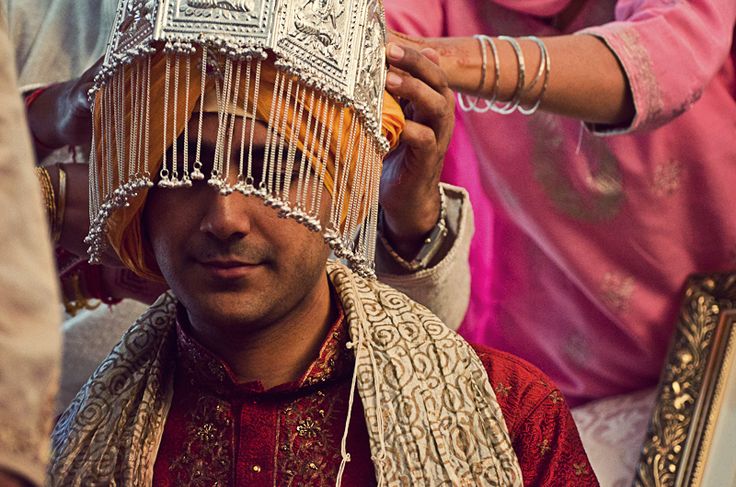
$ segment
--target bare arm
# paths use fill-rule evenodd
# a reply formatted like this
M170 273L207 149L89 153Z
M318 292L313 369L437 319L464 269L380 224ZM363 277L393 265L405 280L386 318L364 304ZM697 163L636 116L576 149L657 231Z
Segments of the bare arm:
M27 109L28 122L33 138L37 161L41 161L54 150L62 147L89 144L91 137L91 120L90 105L87 92L92 88L94 78L103 60L100 59L79 78L51 85L41 91Z
M594 123L624 124L631 120L634 114L634 107L626 76L614 54L602 41L592 35L564 35L542 39L548 50L550 62L549 84L543 97L540 109ZM431 47L440 52L440 65L447 76L450 87L457 92L491 98L495 82L495 68L490 49L486 47L488 61L485 83L480 87L482 58L479 41L472 37L455 37L422 39L401 34L393 34L394 42L422 48ZM517 86L519 69L516 53L509 42L493 38L498 49L499 73L497 97L498 101L509 101L513 96ZM535 42L524 38L517 38L526 64L526 78L524 94L521 99L522 105L531 105L537 100L542 89L542 83L537 83L532 89L528 89L541 61L540 49Z

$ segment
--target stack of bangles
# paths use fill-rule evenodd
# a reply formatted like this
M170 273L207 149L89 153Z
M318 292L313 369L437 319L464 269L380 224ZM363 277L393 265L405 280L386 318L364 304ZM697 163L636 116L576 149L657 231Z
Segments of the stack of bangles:
M41 187L42 191L47 215L49 219L49 224L51 231L51 236L54 246L58 245L60 240L64 221L67 182L66 173L61 164L57 164L58 174L58 193L55 193L48 170L44 167L36 167L35 171ZM49 87L43 87L34 91L25 97L25 103L27 112L33 104ZM54 150L46 146L36 138L35 134L31 133L35 144L49 150Z
M65 309L70 316L75 316L79 310L92 310L104 303L108 305L116 304L121 301L113 297L106 291L102 278L102 266L92 266L82 259L60 247L59 243L64 221L64 215L66 192L66 174L61 164L56 166L59 171L59 192L55 193L48 170L43 167L36 167L35 170L41 187L46 210L49 220L52 241L56 249L56 259L60 277Z
M507 36L498 36L498 40L508 42L515 52L518 70L516 87L510 100L500 106L497 102L501 71L497 46L493 38L486 35L476 35L473 37L479 41L482 59L479 91L482 92L486 84L488 67L488 51L486 47L490 47L491 55L493 61L494 77L490 97L484 98L479 96L472 100L458 93L458 104L463 111L468 112L484 113L491 111L502 114L508 114L518 111L525 115L530 115L536 112L540 105L549 83L551 61L546 46L543 41L533 35L523 38L534 42L540 50L540 62L536 74L527 86L526 82L527 78L525 57L518 41L514 38ZM522 105L522 100L542 83L541 89L534 102L527 108Z
M38 167L34 168L42 190L43 198L51 232L52 243L56 246L59 244L63 228L66 202L66 194L67 182L66 173L61 164L57 164L58 174L58 192L55 193L48 170L44 167Z

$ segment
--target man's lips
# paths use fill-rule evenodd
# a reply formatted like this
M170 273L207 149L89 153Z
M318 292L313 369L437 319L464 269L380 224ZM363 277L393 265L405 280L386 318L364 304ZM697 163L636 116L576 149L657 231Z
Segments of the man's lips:
M262 263L248 261L234 260L204 260L202 261L198 261L199 265L203 267L207 273L215 277L226 279L236 279L244 277L260 267Z

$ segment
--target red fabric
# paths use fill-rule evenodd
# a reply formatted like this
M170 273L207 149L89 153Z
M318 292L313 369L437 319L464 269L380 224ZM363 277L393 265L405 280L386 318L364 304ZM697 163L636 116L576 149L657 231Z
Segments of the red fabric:
M578 487L599 485L590 465L571 414L562 394L540 370L524 360L507 353L479 345L473 346L485 367L505 419L513 447L518 457L525 486L564 487L573 486Z
M238 384L227 366L187 335L185 325L178 327L178 361L175 379L173 403L167 419L154 471L154 486L313 486L334 484L341 459L340 446L346 419L353 359L345 347L348 336L342 312L329 333L318 357L300 380L265 391L259 382ZM560 393L540 371L520 359L485 347L475 347L488 373L508 426L514 448L519 458L526 486L598 486L583 449L570 413ZM376 484L362 405L356 396L347 442L351 460L347 465L343 482L347 486L372 486Z
M43 94L51 86L45 86L35 90L25 97L24 102L27 110L35 102L37 98Z

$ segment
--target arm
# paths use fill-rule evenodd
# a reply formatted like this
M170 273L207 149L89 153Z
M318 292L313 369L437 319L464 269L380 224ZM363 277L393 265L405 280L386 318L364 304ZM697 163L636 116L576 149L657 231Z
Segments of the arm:
M64 209L60 237L56 244L58 270L60 275L62 295L67 314L74 317L79 310L93 309L102 303L110 305L116 304L123 299L131 299L150 304L161 294L169 288L163 284L147 281L137 276L129 270L121 266L117 256L111 251L105 254L104 265L91 265L86 262L87 246L84 241L89 229L88 202L88 164L70 163L57 165L47 167L54 194L58 202L64 194ZM60 190L60 174L63 169L65 176L65 191Z
M661 0L645 0L632 7L629 2L617 8L611 22L577 32L584 35L563 35L544 38L552 61L549 87L542 101L542 109L590 122L624 126L631 129L658 126L674 118L699 97L705 87L721 68L730 53L736 6L733 2L717 2L706 0L687 2L672 2ZM432 47L439 50L443 56L442 64L448 73L450 86L464 93L490 95L494 70L490 58L487 79L483 90L479 89L481 54L478 41L470 37L423 39L405 37L405 41L416 47ZM516 85L518 67L515 54L507 42L496 40L500 61L499 100L508 100ZM425 15L417 8L413 14L400 10L396 15L404 32L432 37L448 34L443 32L412 30L417 15ZM539 61L539 51L535 44L519 39L528 66L527 74L534 73ZM538 87L526 95L522 101L529 103L540 93Z
M445 154L454 125L454 100L438 63L437 53L430 50L419 52L410 48L396 52L390 44L388 51L392 69L387 81L387 89L406 104L407 126L401 138L401 146L386 158L382 175L380 199L384 218L379 230L388 245L405 261L413 260L436 227L441 214L438 185ZM469 299L469 276L468 253L472 231L472 214L466 193L461 189L447 187L445 200L447 209L444 221L450 232L439 243L438 251L423 270L412 272L396 264L396 259L387 253L384 241L377 242L377 270L381 280L405 292L417 301L427 306L454 330L458 327L466 311ZM451 292L453 300L446 299Z
M8 19L9 33L14 51L21 91L28 96L37 89L55 83L46 95L44 100L39 100L38 109L43 125L39 126L33 114L29 117L37 153L41 158L51 153L54 148L65 147L76 143L79 139L77 135L57 125L62 130L52 133L53 127L47 124L50 115L57 115L56 124L62 121L74 123L74 119L84 115L83 109L86 104L86 93L74 94L76 98L68 98L69 85L66 81L78 77L103 54L117 7L117 0L3 0L1 6ZM86 145L89 140L88 134L81 141ZM56 161L65 154L54 154ZM49 101L49 95L54 95L55 100Z
M613 52L598 38L591 36L568 35L541 39L545 42L551 61L551 71L548 86L542 97L540 109L592 122L611 124L625 123L633 118L634 109L625 74ZM499 58L499 79L495 78L495 69L490 49L486 46L487 66L485 81L480 87L481 76L482 54L478 40L471 37L458 37L419 39L397 34L396 41L419 47L431 47L441 54L440 66L448 75L448 81L452 89L464 93L488 98L492 98L495 88L498 102L509 101L514 96L519 78L519 67L515 51L508 42L494 38ZM543 83L538 83L530 89L532 78L538 69L542 59L539 47L532 40L518 39L526 66L526 74L521 104L531 106L542 94Z
M667 123L680 115L699 99L709 84L723 68L731 53L736 17L736 2L707 0L694 0L686 2L673 2L665 0L643 0L633 7L623 2L615 11L615 21L596 27L585 29L582 33L598 37L615 53L627 76L637 114L628 129L652 129Z
M445 193L447 197L447 215L448 235L434 265L425 270L414 273L406 273L387 252L381 244L377 243L376 260L377 273L379 280L403 292L411 298L427 307L435 314L450 328L454 330L458 329L466 313L470 297L470 275L468 255L474 229L473 214L468 195L464 189L444 184Z
M34 144L37 161L41 161L53 151L66 146L89 145L91 138L91 116L88 92L92 87L95 76L103 60L101 58L79 78L51 85L28 94L26 98L28 121Z

